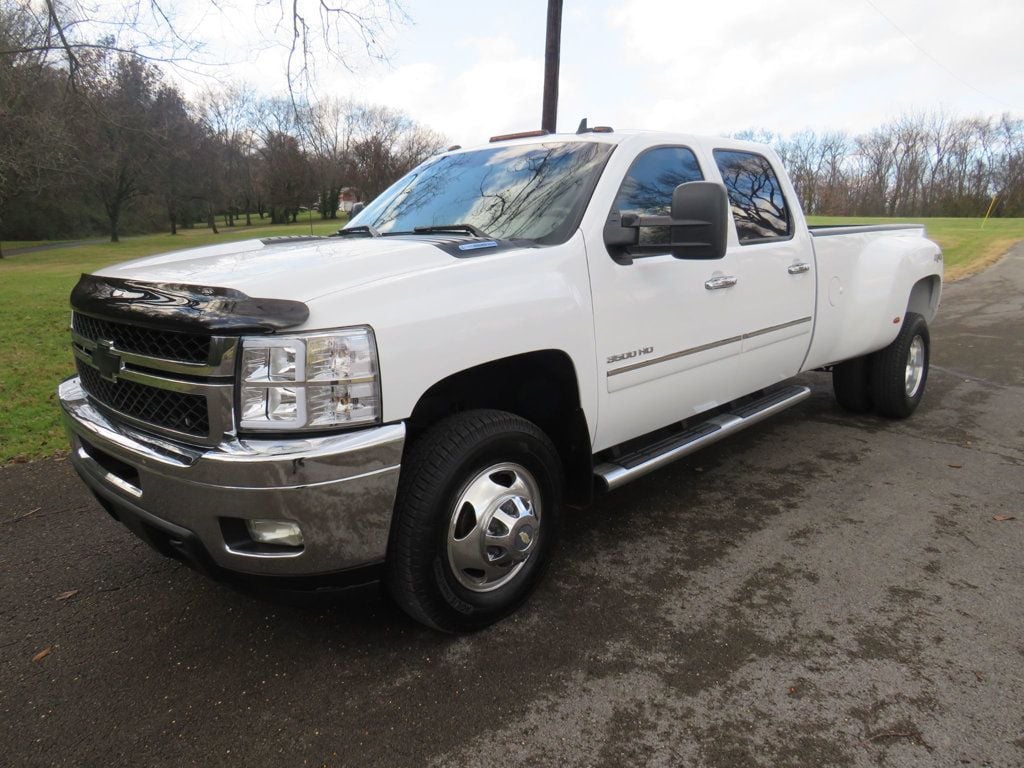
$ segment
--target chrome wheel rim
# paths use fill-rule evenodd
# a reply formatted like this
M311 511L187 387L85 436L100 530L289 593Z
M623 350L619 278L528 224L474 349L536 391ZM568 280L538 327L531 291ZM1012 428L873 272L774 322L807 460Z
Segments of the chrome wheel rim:
M908 353L905 374L905 387L906 395L911 398L915 396L920 388L923 378L925 363L925 348L923 338L919 335L913 338Z
M499 463L486 468L470 480L462 489L450 517L447 538L447 556L452 573L460 585L473 592L488 592L506 585L518 575L536 549L540 533L541 511L539 486L531 473L522 466L512 463Z

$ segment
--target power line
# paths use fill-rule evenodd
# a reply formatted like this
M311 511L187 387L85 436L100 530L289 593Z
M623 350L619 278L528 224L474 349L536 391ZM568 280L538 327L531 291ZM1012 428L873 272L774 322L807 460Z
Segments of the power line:
M979 89L947 67L944 63L933 55L919 44L908 34L891 18L871 0L864 1L921 53L950 76L977 94L994 102L1007 109L1011 108L1002 101Z

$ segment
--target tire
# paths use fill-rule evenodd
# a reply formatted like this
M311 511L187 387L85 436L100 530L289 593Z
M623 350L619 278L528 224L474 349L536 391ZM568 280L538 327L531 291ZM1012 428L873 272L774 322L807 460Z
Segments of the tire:
M873 406L869 373L871 368L869 356L863 356L834 365L832 373L833 390L836 400L840 406L851 412L860 414L870 412Z
M452 416L437 423L410 448L402 467L384 579L392 598L414 619L436 629L449 632L473 631L493 623L515 610L538 585L557 537L563 484L560 459L549 438L533 424L510 413L493 410L474 410Z
M907 313L898 337L887 347L872 355L870 376L872 397L876 411L881 416L897 419L907 418L914 412L923 397L928 373L930 354L930 335L924 316L913 313Z

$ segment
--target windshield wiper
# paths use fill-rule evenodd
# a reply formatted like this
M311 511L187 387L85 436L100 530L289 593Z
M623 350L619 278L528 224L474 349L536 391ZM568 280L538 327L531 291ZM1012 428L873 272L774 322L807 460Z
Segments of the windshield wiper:
M466 223L455 223L453 224L414 227L413 232L418 234L456 232L465 232L481 238L489 238L490 236L473 225Z
M341 228L334 236L361 235L367 235L371 237L381 237L381 233L374 227L367 225L358 225L353 227Z

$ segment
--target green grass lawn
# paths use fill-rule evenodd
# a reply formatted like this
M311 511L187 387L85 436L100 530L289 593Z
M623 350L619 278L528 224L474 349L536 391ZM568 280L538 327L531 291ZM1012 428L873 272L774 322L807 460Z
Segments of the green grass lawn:
M178 249L252 237L308 233L308 223L302 222L293 225L223 228L217 236L206 229L182 230L180 235L151 235L125 238L120 244L96 243L16 255L0 260L0 391L4 398L0 429L0 463L49 455L66 447L59 421L55 392L58 381L74 372L68 337L68 295L81 273L131 258ZM980 219L933 219L923 220L933 238L944 248L948 277L962 276L993 262L1015 242L1024 239L1024 219L990 220L982 230ZM899 219L854 219L813 217L812 224L908 221ZM323 222L314 218L313 232L326 235L339 227L341 222ZM5 247L20 247L21 243L4 243Z

